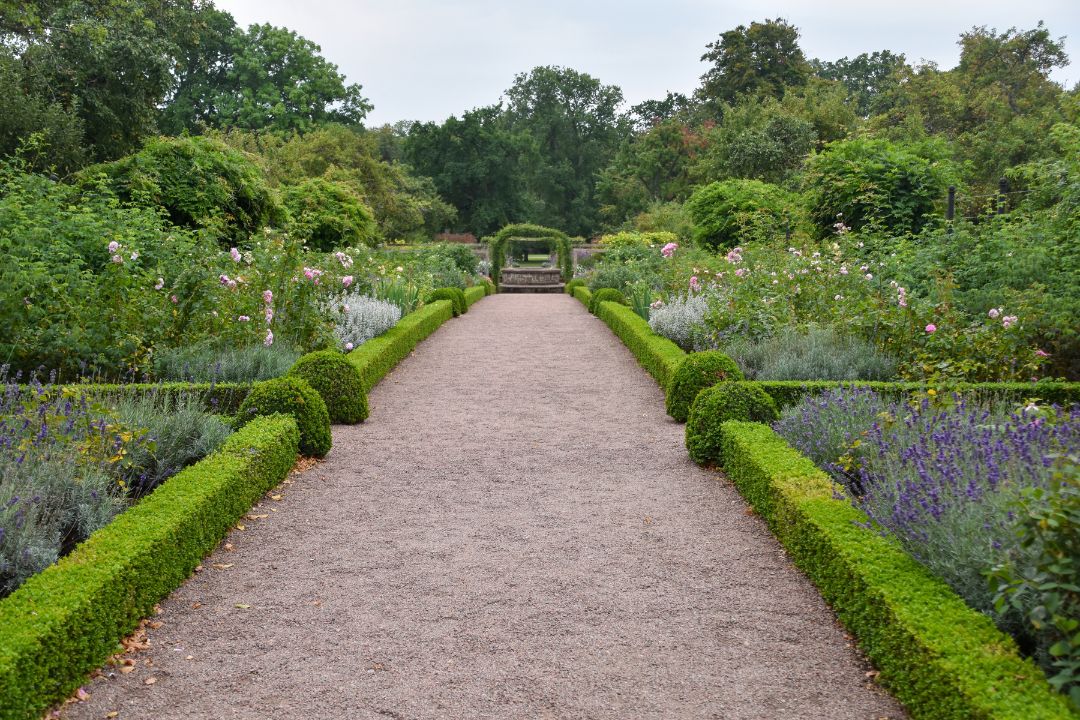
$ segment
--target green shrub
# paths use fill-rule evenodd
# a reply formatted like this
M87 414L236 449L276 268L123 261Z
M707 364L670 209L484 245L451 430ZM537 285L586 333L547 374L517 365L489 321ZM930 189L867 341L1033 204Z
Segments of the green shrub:
M225 246L247 244L251 235L284 220L284 212L269 187L262 171L253 157L218 140L203 135L152 139L137 153L112 162L88 168L81 173L83 180L90 181L103 173L110 185L122 199L141 205L152 205L161 208L173 224L190 229L205 229L218 236Z
M572 294L574 298L580 301L588 309L591 305L592 293L587 287L579 286L574 289Z
M724 464L721 426L724 422L732 420L768 423L777 420L779 416L775 403L763 390L750 383L722 382L700 392L691 405L685 431L685 442L691 459L698 463L712 462L720 465Z
M694 239L702 247L712 250L728 250L744 240L742 234L754 227L780 228L791 227L795 222L795 203L787 192L780 187L756 180L734 179L700 186L687 201L687 208L695 225Z
M219 451L180 473L78 546L71 554L30 579L0 604L0 718L38 718L54 703L62 701L115 651L119 642L137 626L141 618L152 615L154 605L182 583L259 497L286 476L296 459L298 434L294 418L279 416L254 420L224 443Z
M310 353L301 357L289 371L289 375L301 378L317 391L325 403L329 413L330 421L334 423L353 424L363 422L368 416L368 403L359 371L342 353L336 350L329 349Z
M440 300L448 300L452 302L453 316L457 317L467 312L468 306L464 293L461 289L452 287L443 287L435 290L427 295L425 299L425 304L430 304Z
M670 232L635 232L623 231L618 233L603 235L597 243L607 249L611 249L628 247L647 248L651 246L660 247L670 243L678 243L678 236Z
M947 186L955 180L951 166L932 145L917 146L894 143L881 139L858 138L829 144L824 151L808 158L804 184L810 194L811 218L820 237L831 235L838 221L856 231L870 225L898 234L918 232L935 213L935 204L945 196Z
M1017 532L1019 542L1008 561L993 569L991 579L998 586L994 605L999 613L1010 606L1024 615L1029 630L1037 640L1036 656L1038 661L1048 672L1050 684L1070 697L1075 708L1080 710L1080 556L1080 463L1074 457L1063 460L1049 487L1025 488L1017 512L1020 519Z
M575 288L580 287L585 287L586 283L584 279L580 278L574 278L565 284L564 289L567 294L573 296Z
M256 417L277 414L287 414L295 417L300 434L299 452L305 456L322 457L328 453L331 447L330 419L326 404L318 393L302 377L288 376L255 383L239 409L237 421L241 427Z
M326 252L341 248L375 244L379 239L379 232L371 210L364 202L363 198L347 183L320 178L310 178L296 185L286 186L282 192L284 203L289 215L288 231L313 249Z
M730 357L719 351L712 350L688 354L678 368L668 385L665 400L667 413L678 422L686 422L691 405L699 392L720 382L744 380L743 375L738 366Z
M481 282L485 290L485 295L492 295L496 293L497 289L495 285L491 280L486 277L481 278Z
M610 288L603 288L593 293L590 303L589 309L591 313L596 314L602 302L614 302L623 305L627 305L628 303L625 297L620 291Z

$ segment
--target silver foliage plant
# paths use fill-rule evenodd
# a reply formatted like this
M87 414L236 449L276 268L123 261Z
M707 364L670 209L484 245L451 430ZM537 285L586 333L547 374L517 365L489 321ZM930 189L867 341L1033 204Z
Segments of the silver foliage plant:
M710 340L706 319L709 307L705 294L690 294L684 297L673 297L666 303L654 303L649 314L649 325L655 333L671 340L688 352L700 351L713 348L713 344Z
M401 317L401 309L393 303L368 296L358 292L346 293L342 298L331 303L325 310L334 318L335 327L334 333L342 349L350 350L385 332L394 326Z

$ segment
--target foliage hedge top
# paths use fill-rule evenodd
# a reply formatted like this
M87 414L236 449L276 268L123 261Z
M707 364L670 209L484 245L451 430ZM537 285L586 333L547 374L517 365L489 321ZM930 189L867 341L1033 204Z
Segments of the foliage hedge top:
M907 554L898 544L864 527L866 516L847 502L835 499L829 478L808 459L799 454L764 424L726 421L718 430L725 473L780 540L797 566L810 577L881 673L880 680L906 707L912 717L933 720L991 719L1000 720L1064 720L1077 717L1069 711L1065 697L1053 691L1033 661L1022 659L1012 638L999 631L989 618L970 608L943 582Z
M154 492L95 533L66 557L33 577L0 603L0 719L39 718L49 705L63 700L115 651L120 640L131 632L142 618L151 614L155 603L179 586L261 495L283 479L295 462L300 437L294 418L281 415L254 420L227 440L220 450L169 479Z
M287 375L280 378L255 383L238 411L237 422L242 426L255 417L277 414L287 414L295 417L300 434L300 454L313 457L324 457L331 448L330 419L326 404L318 392L301 377Z
M451 302L452 306L453 316L457 317L467 312L469 304L462 289L454 287L447 287L443 288L439 288L429 293L425 299L425 303L429 304L442 300L447 300Z
M596 315L600 306L603 302L614 302L623 305L629 304L622 292L613 288L602 288L593 292L589 306L589 311Z
M481 299L490 294L486 285L481 284L465 289L463 292L467 307L470 307Z
M705 388L698 393L690 406L685 429L685 443L691 459L698 463L713 462L723 464L721 434L721 424L731 420L770 423L779 419L779 413L772 398L753 383L721 382Z
M558 262L564 282L572 278L573 270L572 243L569 237L560 230L533 224L510 224L499 230L492 239L490 246L491 278L497 285L501 280L501 272L505 264L505 257L508 244L512 239L550 239L555 243L558 254Z
M354 424L362 422L368 417L368 403L359 371L343 354L334 348L306 354L297 360L287 374L304 379L322 398L327 407L331 423Z
M978 397L1011 401L1020 405L1034 399L1042 404L1054 404L1064 407L1080 404L1080 382L1042 382L1032 383L1010 382L989 382L985 383L959 383L936 389L940 393L954 392L970 397ZM807 394L817 394L839 386L867 388L885 396L902 397L928 390L925 383L911 382L864 381L752 381L774 399L779 408L783 408L797 403Z
M665 399L666 409L669 415L678 422L686 422L691 405L699 392L720 382L745 379L737 364L727 354L714 350L708 350L689 354L678 367L668 386Z

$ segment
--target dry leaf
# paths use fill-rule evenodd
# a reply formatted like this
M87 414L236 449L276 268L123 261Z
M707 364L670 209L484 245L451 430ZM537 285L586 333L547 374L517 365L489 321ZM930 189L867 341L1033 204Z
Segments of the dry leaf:
M241 603L239 603L235 605L236 608L243 609L250 609L251 607L250 605Z
M230 568L234 565L231 563L213 563L213 568L221 570Z
M278 494L276 494L271 496L271 500L279 501L283 500L284 495Z
M270 516L267 514L249 514L245 516L250 520L264 519Z
M233 551L234 547L232 543L226 543L223 548L227 551Z
M129 674L135 670L135 666L125 666L118 668L122 674Z
M84 688L81 687L76 690L75 697L80 701L85 701L90 698L90 694L86 692Z
M111 711L105 715L105 718L110 719L119 717L119 712L117 711Z
M200 602L195 602L191 604L192 609L198 609L202 607L202 603Z
M235 529L242 531L246 530L246 526L242 523L238 523L235 527L237 528Z
M156 677L151 676L145 679L144 682L145 685L152 685L156 683L157 681Z
M202 565L200 564L201 565L197 565L194 569L195 572L200 572L204 569Z
M194 656L193 655L189 655L184 659L189 660L193 660L194 658Z
M164 623L161 621L152 621L147 624L152 629L158 629L163 626Z

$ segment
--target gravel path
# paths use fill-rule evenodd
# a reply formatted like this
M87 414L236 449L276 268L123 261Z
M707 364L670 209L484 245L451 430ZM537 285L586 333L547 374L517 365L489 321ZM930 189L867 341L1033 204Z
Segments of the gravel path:
M372 417L361 426L334 428L334 449L327 460L276 491L228 541L205 562L205 568L166 600L132 673L110 668L87 686L91 699L65 708L64 718L179 718L725 718L900 718L900 706L866 680L868 669L813 586L789 563L776 541L723 477L692 465L682 445L682 427L665 417L662 393L613 335L569 296L498 295L485 300L428 339L371 393Z

